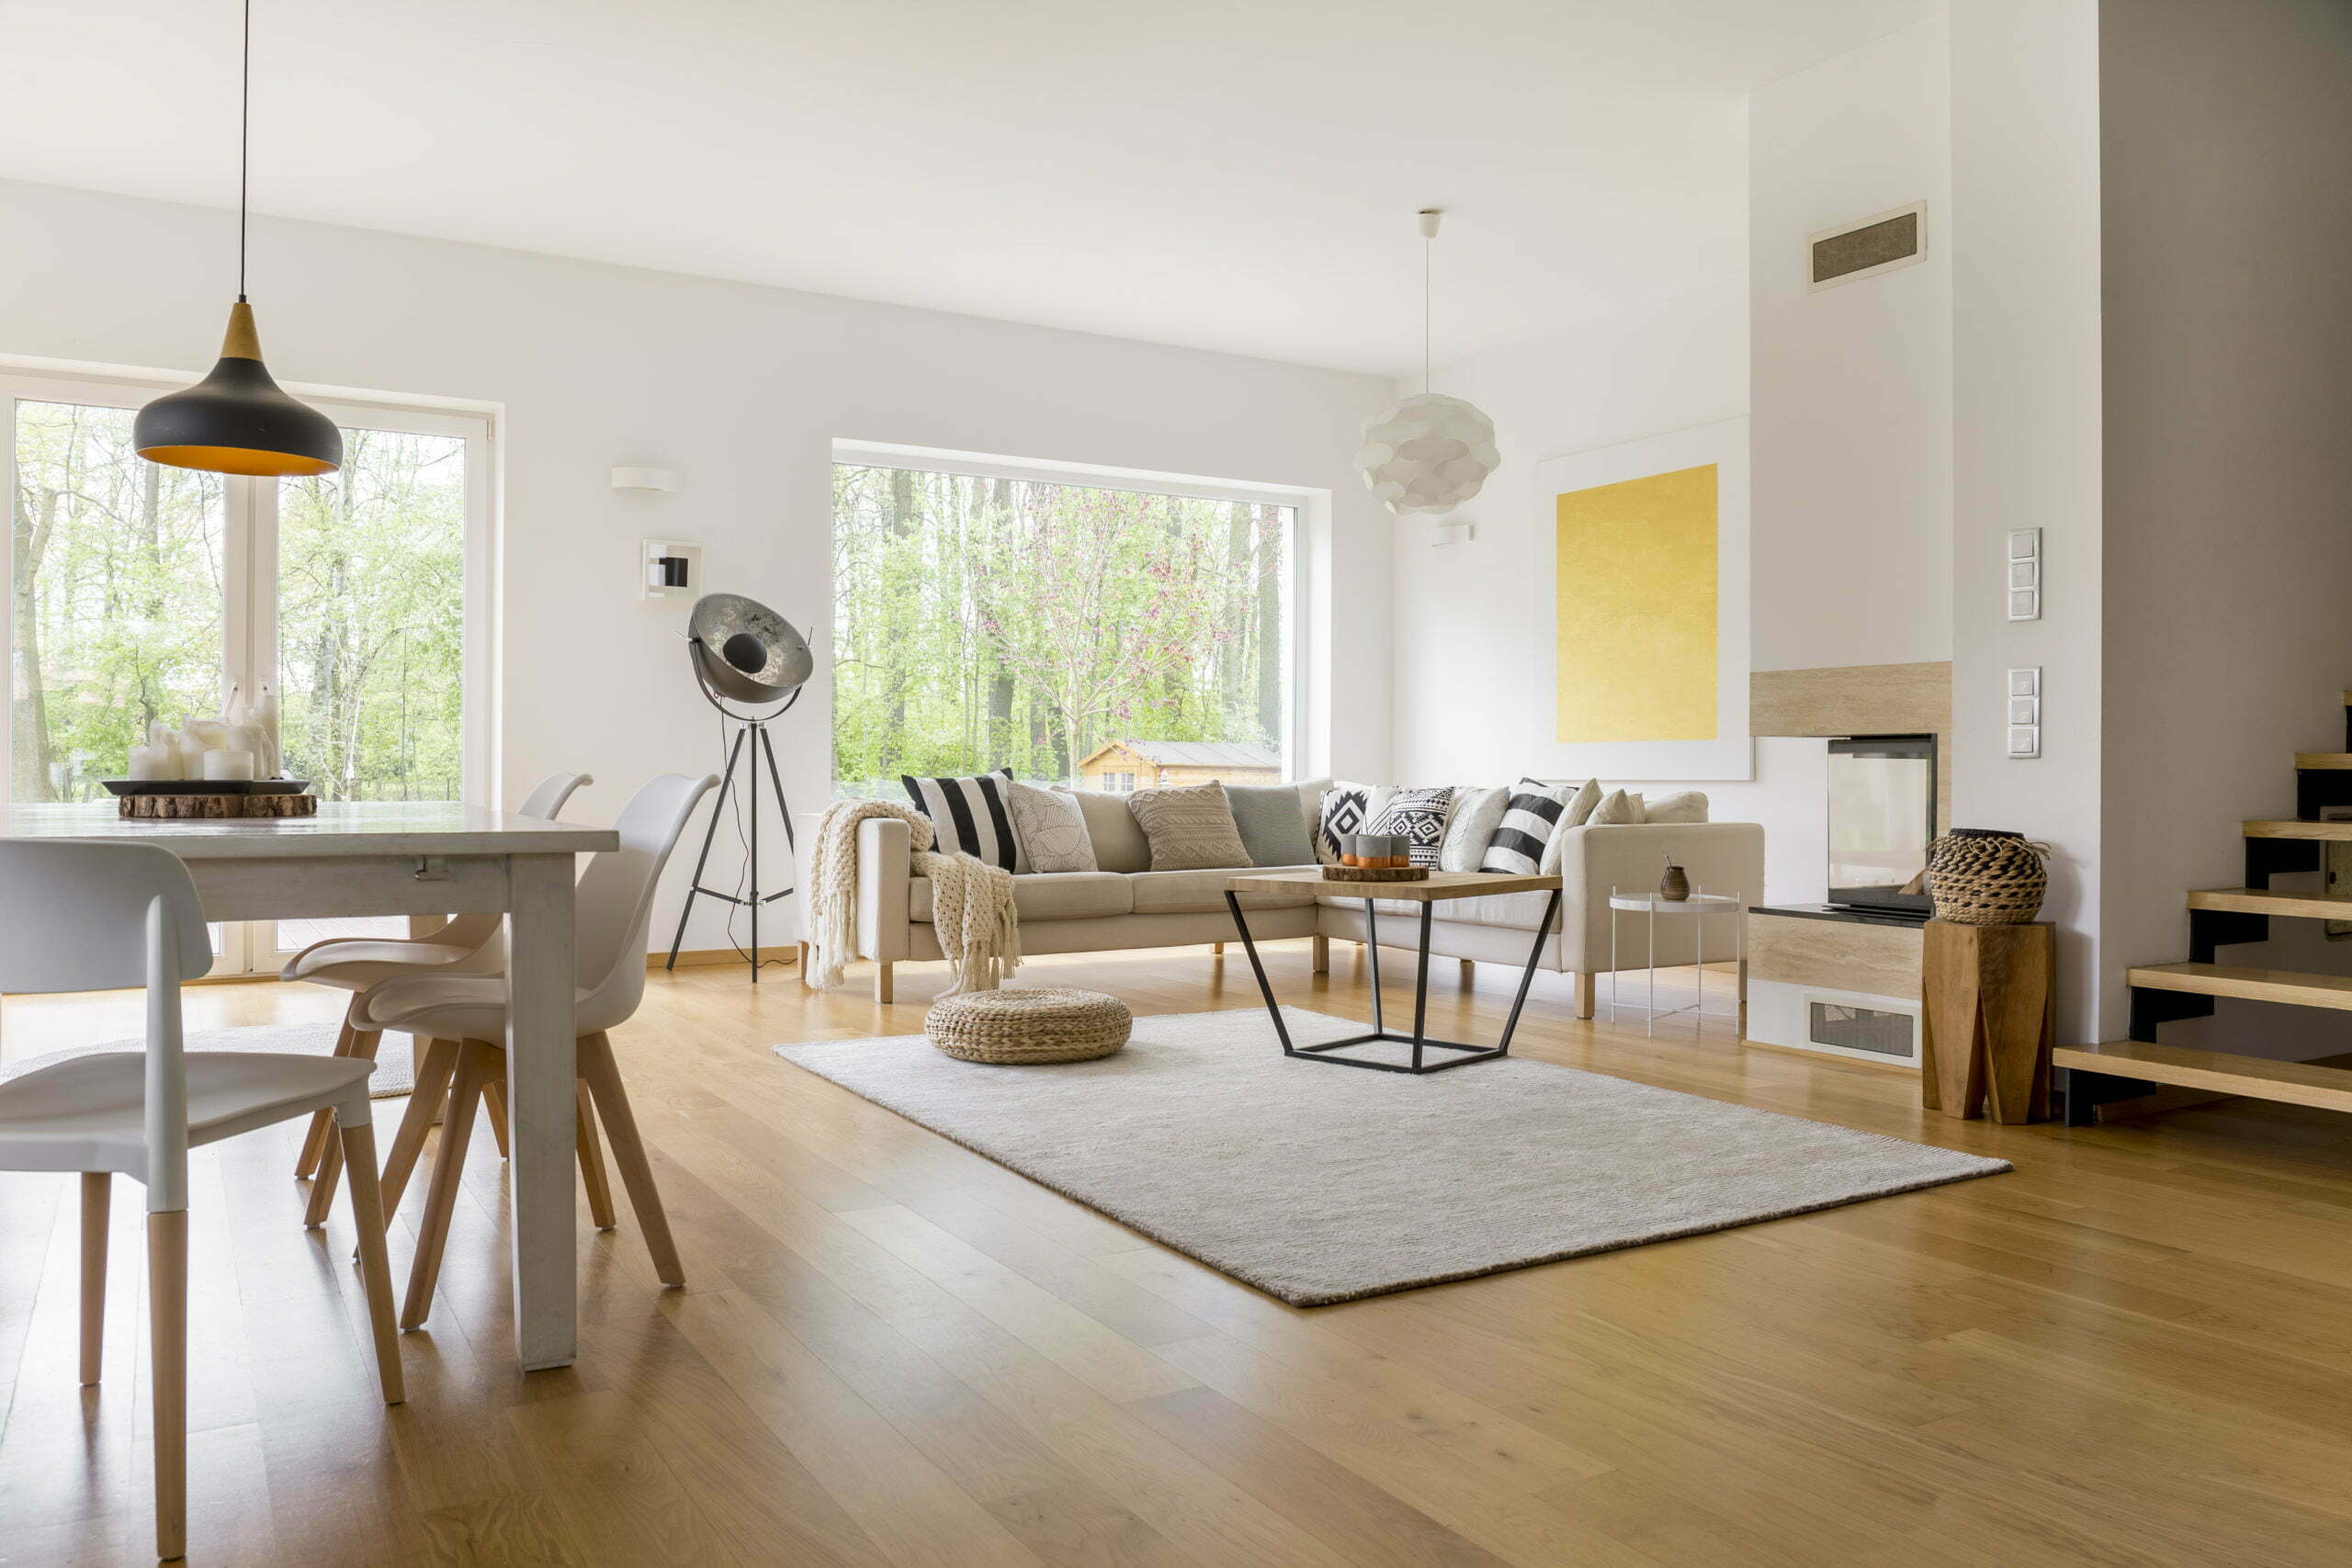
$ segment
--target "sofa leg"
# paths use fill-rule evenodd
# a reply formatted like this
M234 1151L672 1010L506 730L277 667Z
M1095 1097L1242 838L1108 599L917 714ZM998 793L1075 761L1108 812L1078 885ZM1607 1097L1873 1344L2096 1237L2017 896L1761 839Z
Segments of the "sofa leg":
M1464 986L1470 986L1475 982L1476 961L1466 959L1460 960L1460 976Z
M1320 975L1329 973L1329 939L1322 935L1316 935L1311 939L1312 963L1313 973Z
M1213 953L1217 956L1225 955L1226 945L1222 941L1213 943Z
M894 965L888 962L876 963L874 980L874 998L876 1004L885 1005L892 1003L894 999Z
M1589 1021L1595 1016L1596 1007L1597 976L1589 971L1577 974L1577 1018Z

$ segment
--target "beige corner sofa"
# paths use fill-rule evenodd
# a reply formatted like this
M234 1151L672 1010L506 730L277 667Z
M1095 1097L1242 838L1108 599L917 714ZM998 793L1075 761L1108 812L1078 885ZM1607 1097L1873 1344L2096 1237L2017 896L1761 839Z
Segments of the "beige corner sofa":
M1762 896L1763 829L1750 822L1580 826L1561 830L1562 911L1538 958L1540 968L1577 976L1577 1017L1592 1017L1595 976L1611 968L1609 897L1612 886L1633 892L1654 889L1668 858L1685 867L1693 884L1755 901ZM1023 954L1132 950L1223 942L1238 935L1223 897L1227 880L1251 868L1186 871L1098 871L1016 875L1014 885ZM899 819L874 818L859 823L856 955L876 963L876 999L892 1000L895 964L944 958L932 926L932 889L928 879L912 875L909 826ZM1522 966L1547 897L1532 893L1448 901L1437 906L1430 950L1436 956ZM1329 940L1364 941L1366 920L1361 897L1302 893L1250 893L1242 900L1255 941L1312 937L1317 972L1327 970ZM1670 918L1657 921L1655 964L1668 965L1693 962L1693 920ZM1417 942L1419 906L1385 900L1378 905L1382 946L1408 946ZM1639 913L1622 917L1620 966L1635 969L1652 961ZM1711 948L1725 940L1720 922L1709 937Z

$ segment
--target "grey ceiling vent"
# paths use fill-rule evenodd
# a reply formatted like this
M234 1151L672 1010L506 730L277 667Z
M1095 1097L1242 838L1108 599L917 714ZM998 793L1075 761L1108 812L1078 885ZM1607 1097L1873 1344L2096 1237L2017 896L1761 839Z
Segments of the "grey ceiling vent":
M1924 261L1927 252L1926 203L1913 204L1810 235L1810 290L1815 291L1889 272Z

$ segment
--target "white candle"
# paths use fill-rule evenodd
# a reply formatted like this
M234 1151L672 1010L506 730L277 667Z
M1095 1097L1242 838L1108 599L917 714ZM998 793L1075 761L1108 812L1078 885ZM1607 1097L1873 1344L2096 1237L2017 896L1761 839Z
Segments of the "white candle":
M128 776L133 780L165 780L175 776L175 757L159 746L135 745L128 750Z
M202 761L202 777L206 780L252 780L254 776L254 759L252 751L238 750L215 750L205 751Z

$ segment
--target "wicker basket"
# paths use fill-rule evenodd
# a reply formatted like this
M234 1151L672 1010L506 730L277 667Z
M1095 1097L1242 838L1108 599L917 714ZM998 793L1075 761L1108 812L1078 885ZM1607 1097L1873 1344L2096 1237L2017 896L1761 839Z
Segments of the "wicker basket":
M1130 1010L1115 998L1072 988L1015 988L960 993L942 998L931 1007L925 1020L925 1035L940 1052L960 1060L998 1065L1027 1065L1074 1062L1104 1056L1118 1051L1129 1038L1132 1023Z
M2034 921L2048 886L2044 861L2051 848L2007 830L1955 829L1938 838L1930 847L1928 863L1928 889L1936 919L1950 922L1979 926L2022 925Z

